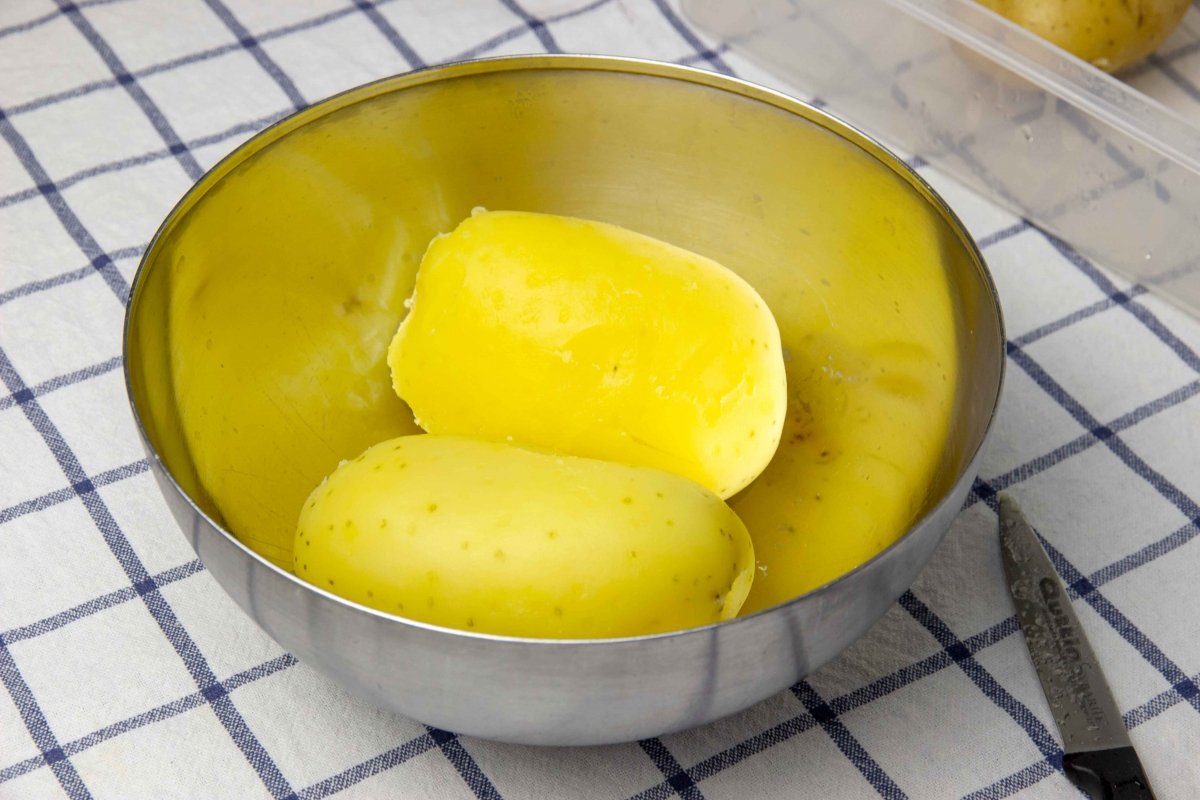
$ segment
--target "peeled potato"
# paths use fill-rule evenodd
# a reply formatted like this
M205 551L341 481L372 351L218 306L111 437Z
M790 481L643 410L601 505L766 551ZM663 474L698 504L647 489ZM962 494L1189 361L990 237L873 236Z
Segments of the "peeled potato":
M1190 5L1190 0L977 0L983 5L1099 68L1109 72L1115 72L1140 60L1155 50L1167 37L1181 20Z
M464 435L529 444L564 453L666 470L690 478L725 498L744 487L762 471L777 448L788 402L778 327L766 304L744 280L715 262L667 243L611 225L552 215L500 211L477 213L431 243L420 265L410 313L400 327L387 355L395 390L412 408L420 425L430 433Z
M423 622L486 633L541 638L599 638L650 634L713 623L736 616L750 588L755 560L746 527L718 497L687 479L659 470L527 450L510 445L450 436L416 435L379 443L340 467L311 493L300 515L294 550L294 572L308 581L355 602Z

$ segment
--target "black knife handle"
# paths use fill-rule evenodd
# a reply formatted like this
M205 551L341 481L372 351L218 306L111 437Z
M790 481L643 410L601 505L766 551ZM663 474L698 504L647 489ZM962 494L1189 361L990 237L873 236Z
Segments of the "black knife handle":
M1147 778L1133 747L1123 747L1110 749L1064 754L1063 767L1068 778L1094 800L1155 800Z

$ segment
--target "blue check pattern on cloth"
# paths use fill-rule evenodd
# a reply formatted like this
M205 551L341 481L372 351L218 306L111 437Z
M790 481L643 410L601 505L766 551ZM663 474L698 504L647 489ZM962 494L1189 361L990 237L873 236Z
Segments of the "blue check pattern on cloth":
M605 748L536 749L470 739L369 708L280 650L231 603L191 553L157 493L127 410L119 355L122 316L136 262L157 225L197 176L256 131L336 91L395 73L455 59L528 52L606 52L680 62L786 88L691 28L673 0L477 0L455 4L391 0L8 0L0 9L0 685L0 798L328 797L631 798L875 797L926 798L1079 797L1061 773L1061 744L1017 628L1001 574L995 530L995 494L1008 489L1022 501L1065 580L1161 800L1200 796L1200 504L1200 323L1079 256L1069 245L964 190L915 158L910 162L945 195L983 247L999 286L1009 327L1009 378L982 475L958 521L922 576L870 633L825 669L744 713L691 732ZM1195 100L1200 93L1185 74L1190 52L1158 55L1147 67Z

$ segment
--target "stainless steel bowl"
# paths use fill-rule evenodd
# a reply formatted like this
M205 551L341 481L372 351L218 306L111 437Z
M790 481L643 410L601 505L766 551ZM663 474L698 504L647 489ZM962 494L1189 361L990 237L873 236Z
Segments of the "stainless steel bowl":
M511 742L578 745L627 741L695 726L747 708L823 665L861 635L915 579L957 514L977 473L980 451L996 406L1003 372L1003 331L996 293L978 252L951 211L915 173L869 138L809 105L739 80L670 65L605 57L537 56L460 63L373 83L319 103L253 138L201 179L165 221L140 264L126 321L125 364L128 389L155 475L183 532L218 583L267 633L305 662L376 704L448 730ZM958 317L958 389L949 439L917 522L895 544L849 573L788 602L715 626L639 638L581 641L511 639L432 627L358 606L297 579L285 568L300 500L339 461L384 438L412 430L404 408L389 390L381 352L401 316L421 252L433 234L451 227L476 205L561 213L618 223L704 253L741 272L770 302L798 281L796 257L838 259L866 233L886 225L900 248L911 231L922 231L942 269Z

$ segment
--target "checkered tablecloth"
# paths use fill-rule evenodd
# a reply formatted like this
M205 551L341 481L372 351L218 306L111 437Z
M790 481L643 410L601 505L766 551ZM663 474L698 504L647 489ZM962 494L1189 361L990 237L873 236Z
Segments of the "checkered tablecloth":
M996 539L995 494L1012 491L1044 537L1105 670L1160 800L1191 800L1200 791L1200 437L1200 324L1078 255L1072 248L921 166L979 240L999 286L1009 329L1009 373L994 437L971 499L924 574L869 634L820 672L746 712L698 730L620 746L572 749L518 747L457 736L366 706L281 650L237 609L198 562L165 509L139 446L125 397L119 353L122 317L137 259L168 210L206 168L262 127L341 89L424 65L477 56L550 51L619 53L686 63L778 86L775 80L691 29L672 0L374 0L4 0L0 9L0 685L0 798L480 797L485 798L1079 797L1061 772L1061 745L1006 596Z

